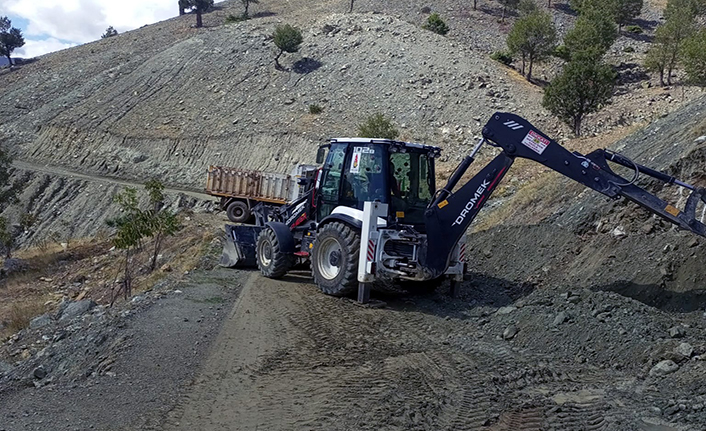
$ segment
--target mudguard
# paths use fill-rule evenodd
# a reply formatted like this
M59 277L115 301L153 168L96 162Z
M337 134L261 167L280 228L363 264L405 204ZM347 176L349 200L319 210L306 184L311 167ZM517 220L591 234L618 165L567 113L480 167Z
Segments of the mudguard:
M294 237L288 226L286 224L279 222L266 222L266 228L272 229L276 237L279 244L280 251L287 253L294 253L296 250Z

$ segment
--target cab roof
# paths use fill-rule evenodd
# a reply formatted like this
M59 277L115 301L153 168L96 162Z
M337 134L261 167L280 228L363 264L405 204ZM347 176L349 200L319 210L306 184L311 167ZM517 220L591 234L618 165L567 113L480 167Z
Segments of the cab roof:
M441 151L441 147L432 146L423 144L406 142L387 139L373 138L362 138L358 137L348 138L333 138L329 139L329 143L347 143L378 144L384 144L401 147L419 149L428 152L436 153L438 155Z

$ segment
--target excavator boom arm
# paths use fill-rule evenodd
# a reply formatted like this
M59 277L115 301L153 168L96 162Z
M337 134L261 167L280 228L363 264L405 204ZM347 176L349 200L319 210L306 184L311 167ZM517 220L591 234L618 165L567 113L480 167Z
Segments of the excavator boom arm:
M597 150L587 155L569 151L533 126L526 120L514 114L497 112L493 115L483 129L483 138L472 154L465 159L451 176L446 186L439 191L424 214L428 240L426 255L422 257L422 264L435 276L442 275L448 265L451 252L517 157L533 160L613 199L624 197L684 229L706 237L706 226L695 218L695 209L700 200L706 204L706 189L692 186L666 174L637 164L621 155L605 150ZM634 184L639 171L668 184L677 184L692 191L683 211ZM501 153L469 181L456 191L452 191L472 162L475 154L484 142L502 149ZM608 160L635 169L635 177L631 180L625 179L611 170L608 164Z

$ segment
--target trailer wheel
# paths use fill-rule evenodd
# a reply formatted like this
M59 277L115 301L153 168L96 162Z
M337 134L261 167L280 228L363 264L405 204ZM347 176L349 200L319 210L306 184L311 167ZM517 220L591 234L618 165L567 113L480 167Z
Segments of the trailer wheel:
M237 200L230 203L227 208L227 216L229 220L235 223L243 223L247 221L251 216L251 212L248 206L245 202Z
M360 242L360 233L345 224L337 222L333 222L322 227L319 231L314 241L311 256L311 264L314 280L321 291L329 295L342 296L355 292L358 286L357 277Z
M271 228L265 228L258 236L256 244L256 259L258 267L263 275L266 277L275 279L283 277L293 265L296 257L290 253L285 253L280 251L280 244L274 232Z

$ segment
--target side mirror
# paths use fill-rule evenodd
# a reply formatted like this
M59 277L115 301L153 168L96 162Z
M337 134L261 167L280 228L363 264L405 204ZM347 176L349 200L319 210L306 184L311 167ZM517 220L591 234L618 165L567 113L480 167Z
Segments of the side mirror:
M317 152L316 158L316 162L317 164L321 164L324 162L326 154L326 148L324 147L320 147Z

